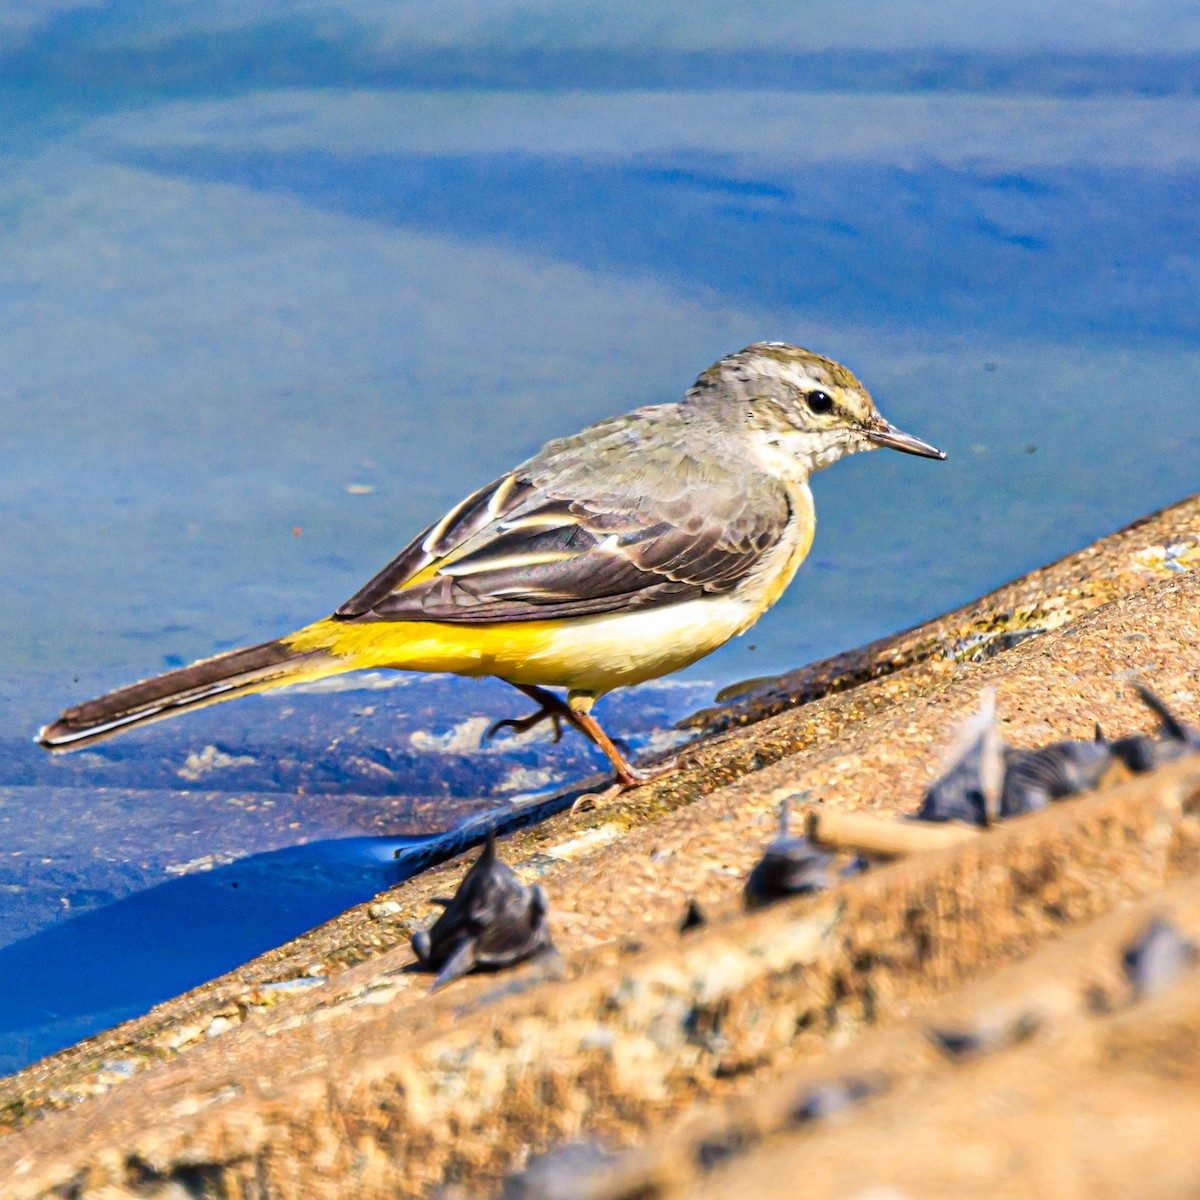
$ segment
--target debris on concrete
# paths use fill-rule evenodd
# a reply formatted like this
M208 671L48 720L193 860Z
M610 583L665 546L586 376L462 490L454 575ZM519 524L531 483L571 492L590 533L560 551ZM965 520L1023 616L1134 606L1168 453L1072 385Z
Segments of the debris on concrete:
M682 934L701 927L707 924L707 919L695 899L691 898L688 902L684 915L680 922L679 931Z
M507 1179L503 1185L502 1200L587 1200L596 1190L592 1185L598 1175L614 1165L619 1157L611 1150L591 1140L566 1144L532 1159L523 1171Z
M830 851L851 851L859 856L842 871L844 877L866 870L872 862L886 861L958 846L979 836L981 828L976 825L957 821L933 822L893 818L826 808L813 808L806 813L807 837L814 844Z
M1200 752L1200 730L1189 726L1179 719L1158 696L1142 683L1134 682L1134 689L1141 700L1159 720L1159 729L1156 735L1135 735L1119 739L1111 745L1111 753L1135 773L1151 770L1191 753Z
M1107 777L1116 778L1121 767L1137 775L1200 750L1200 732L1185 725L1143 684L1135 684L1135 692L1161 721L1158 736L1135 734L1110 743L1097 724L1094 739L1057 741L1029 751L1005 745L1001 739L993 698L986 698L978 713L964 725L944 773L929 789L915 818L931 822L957 821L986 827L999 819L1019 816L1045 808L1048 804L1093 790Z
M746 880L744 894L747 907L761 906L789 896L808 894L828 889L833 880L834 856L815 845L806 837L790 835L790 800L785 800L781 805L777 837L766 847L763 855Z
M452 898L432 897L431 902L442 905L444 910L429 930L420 929L412 935L412 947L422 967L439 972L431 990L437 990L474 970L493 970L517 964L551 948L551 938L547 920L548 902L541 885L524 886L513 870L497 858L495 837L490 834L482 851Z
M851 1076L823 1083L809 1089L803 1093L791 1111L791 1119L799 1125L842 1118L855 1106L886 1091L891 1081L882 1072L858 1076Z
M1125 950L1121 960L1136 999L1146 999L1157 995L1172 985L1186 972L1196 965L1198 957L1197 945L1166 918L1157 915Z

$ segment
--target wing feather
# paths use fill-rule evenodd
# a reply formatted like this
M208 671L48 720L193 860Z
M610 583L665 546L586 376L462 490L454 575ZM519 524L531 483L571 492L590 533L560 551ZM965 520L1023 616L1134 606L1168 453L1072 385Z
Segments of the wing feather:
M689 453L677 406L660 406L600 424L589 433L551 444L532 460L471 495L425 531L335 614L339 619L488 623L589 615L653 607L731 590L778 544L791 514L790 497L781 483L740 463L715 462Z

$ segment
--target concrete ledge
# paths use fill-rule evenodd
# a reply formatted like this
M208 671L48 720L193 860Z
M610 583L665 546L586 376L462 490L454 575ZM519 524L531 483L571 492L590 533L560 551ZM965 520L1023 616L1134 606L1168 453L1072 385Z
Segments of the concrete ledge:
M422 1195L448 1180L480 1185L511 1168L523 1147L576 1136L586 1127L626 1141L682 1109L875 1024L901 1017L910 1005L1021 954L1049 935L1153 891L1200 864L1200 763L1191 762L1014 823L965 846L894 865L849 882L821 897L735 918L646 951L601 951L572 965L579 978L555 983L528 971L501 980L475 980L470 992L442 994L414 1008L390 1003L386 985L319 1005L305 1021L272 1019L199 1048L189 1059L92 1102L89 1113L65 1114L0 1143L0 1168L18 1198L59 1194L152 1196L168 1185L203 1179L203 1194L293 1196Z
M1185 935L1200 936L1200 889L1195 880L1091 927L904 1028L887 1052L877 1042L868 1053L847 1054L830 1069L861 1071L870 1059L894 1067L884 1094L833 1120L802 1128L794 1121L777 1121L759 1146L721 1162L706 1178L668 1171L647 1153L644 1162L627 1164L641 1178L671 1178L656 1196L687 1195L697 1200L795 1196L794 1180L802 1174L805 1195L817 1198L867 1195L942 1197L1181 1197L1194 1195L1200 1182L1200 1141L1194 1136L1200 1114L1200 977L1194 969L1166 992L1139 1003L1119 974L1121 952L1152 918L1166 913ZM1010 1036L956 1062L937 1054L928 1033L945 1021L967 1021L996 1033L1020 1026L1021 1036ZM635 1190L595 1190L593 1200L632 1197ZM789 1079L803 1095L813 1080Z

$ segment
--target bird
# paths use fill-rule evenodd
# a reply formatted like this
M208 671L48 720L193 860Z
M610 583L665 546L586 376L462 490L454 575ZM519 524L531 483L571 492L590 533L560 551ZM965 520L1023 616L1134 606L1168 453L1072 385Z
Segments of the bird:
M533 714L494 724L524 732L545 721L578 730L608 757L616 776L605 798L668 773L676 764L637 768L599 724L591 709L600 696L686 668L745 631L779 599L811 547L816 524L810 476L849 454L882 447L941 461L945 453L888 423L853 372L829 358L785 342L758 342L705 369L681 401L644 406L550 442L538 453L462 500L413 539L389 564L332 614L276 640L210 657L69 708L38 734L39 745L52 752L72 750L146 723L244 695L366 668L496 677L519 689L538 706Z

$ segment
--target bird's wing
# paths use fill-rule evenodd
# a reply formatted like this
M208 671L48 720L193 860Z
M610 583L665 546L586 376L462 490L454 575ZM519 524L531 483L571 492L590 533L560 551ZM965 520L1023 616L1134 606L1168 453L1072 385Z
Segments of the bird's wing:
M674 413L647 408L547 446L538 456L468 497L420 536L335 614L340 620L389 620L485 623L580 616L648 608L733 589L780 540L792 512L787 490L772 478L696 454Z

